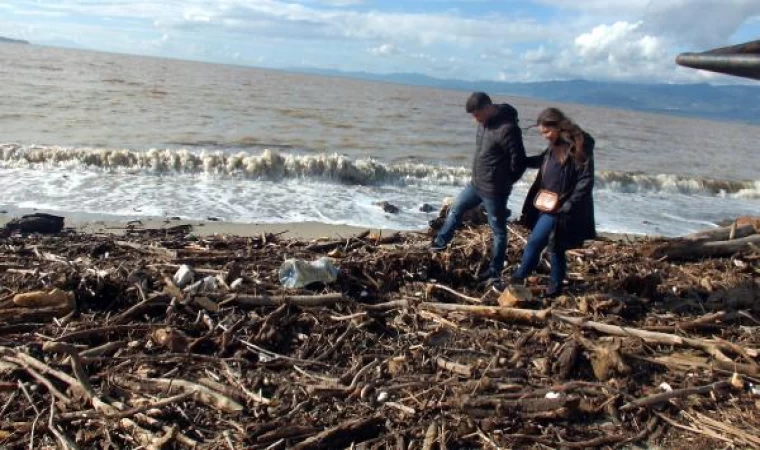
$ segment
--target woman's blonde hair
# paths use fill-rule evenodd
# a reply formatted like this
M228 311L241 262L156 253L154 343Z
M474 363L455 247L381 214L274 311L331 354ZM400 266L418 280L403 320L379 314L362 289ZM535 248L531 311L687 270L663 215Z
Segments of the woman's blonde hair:
M582 129L570 119L560 110L556 108L551 107L543 110L539 115L536 122L536 126L543 126L549 128L554 128L559 130L559 138L568 144L567 150L560 158L562 165L566 162L568 153L573 158L577 164L586 164L588 157L584 150L584 133Z

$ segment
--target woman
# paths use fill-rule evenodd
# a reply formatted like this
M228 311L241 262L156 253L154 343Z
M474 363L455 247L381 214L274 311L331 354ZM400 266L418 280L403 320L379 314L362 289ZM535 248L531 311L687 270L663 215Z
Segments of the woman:
M542 154L527 158L527 167L540 169L522 208L522 223L532 230L525 248L521 264L511 277L511 283L523 283L525 279L538 265L542 250L548 246L551 266L550 283L546 293L546 297L556 297L561 293L563 281L567 273L566 250L580 246L584 240L596 237L592 190L594 182L594 166L593 159L594 139L556 108L546 108L539 116L536 124L541 134L549 143L548 147Z

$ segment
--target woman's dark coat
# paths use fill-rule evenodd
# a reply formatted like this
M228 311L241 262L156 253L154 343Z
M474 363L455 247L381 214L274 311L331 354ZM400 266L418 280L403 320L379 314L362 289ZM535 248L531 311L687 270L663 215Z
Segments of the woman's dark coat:
M557 249L568 249L580 247L584 240L596 238L593 198L592 190L594 183L594 168L593 153L595 142L592 136L584 132L584 150L588 158L586 164L578 164L571 156L562 168L561 177L561 205L557 212L558 218L554 234L553 246ZM542 154L526 158L527 167L540 169L529 191L522 209L522 215L521 222L531 230L535 225L540 213L534 206L534 200L541 186L543 161L550 156L548 147Z

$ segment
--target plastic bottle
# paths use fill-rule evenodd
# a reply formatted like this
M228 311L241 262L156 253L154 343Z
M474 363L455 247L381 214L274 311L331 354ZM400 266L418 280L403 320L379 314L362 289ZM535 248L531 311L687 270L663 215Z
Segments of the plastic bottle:
M338 271L331 261L329 257L322 257L314 261L310 262L298 259L289 259L283 262L279 270L279 279L282 285L288 288L301 288L313 283L320 282L326 284L332 283L337 279Z

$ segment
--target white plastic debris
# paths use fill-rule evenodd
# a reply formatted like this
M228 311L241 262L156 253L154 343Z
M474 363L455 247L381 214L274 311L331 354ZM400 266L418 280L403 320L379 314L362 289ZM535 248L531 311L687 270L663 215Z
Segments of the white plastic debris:
M673 390L673 388L666 382L664 382L659 385L659 388L666 392L672 392Z
M550 399L557 399L562 397L562 394L557 392L549 391L545 396L545 398Z
M236 278L230 285L230 289L232 290L236 290L242 285L243 281L243 279L241 278Z
M377 401L380 403L387 401L389 396L387 392L383 391L379 393L377 397Z
M192 279L194 274L191 268L187 265L181 265L180 267L173 277L173 282L180 288L185 287Z
M298 259L289 259L283 262L279 270L279 278L282 285L288 288L300 288L316 282L320 282L326 284L332 283L337 279L338 271L329 258L322 257L314 261L310 262Z
M203 282L201 291L204 292L210 291L214 291L218 289L218 281L216 277L212 276L207 276L202 280Z

